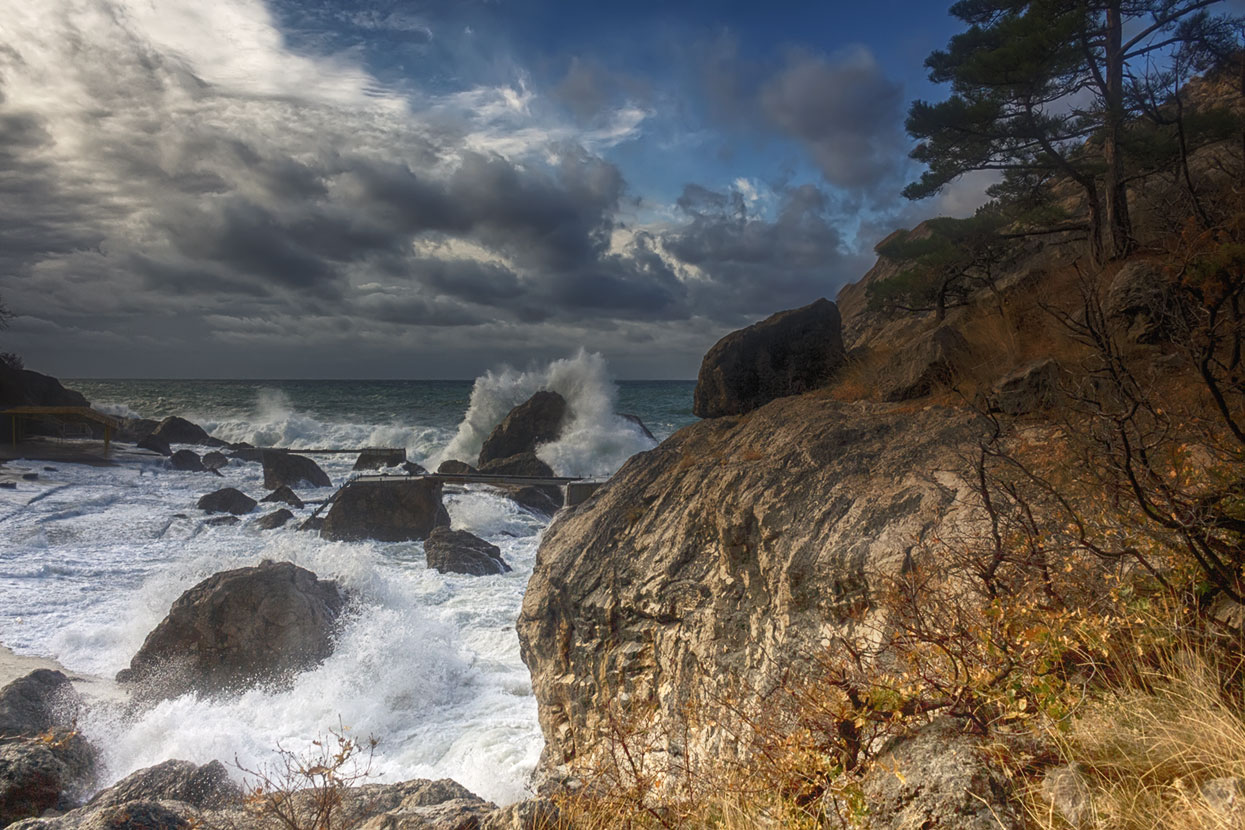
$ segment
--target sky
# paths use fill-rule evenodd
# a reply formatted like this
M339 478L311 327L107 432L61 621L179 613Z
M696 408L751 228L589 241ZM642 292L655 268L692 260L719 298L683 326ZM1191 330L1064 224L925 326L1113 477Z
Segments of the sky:
M926 80L922 61L958 29L940 0L701 2L505 0L0 0L0 294L15 316L0 348L22 354L28 368L68 377L363 378L470 378L504 363L521 368L589 349L603 354L618 378L694 378L704 352L724 334L783 309L806 304L860 278L876 258L871 248L891 231L933 215L968 215L983 199L989 178L970 175L924 203L907 202L899 190L918 175L902 125L911 100L946 95Z

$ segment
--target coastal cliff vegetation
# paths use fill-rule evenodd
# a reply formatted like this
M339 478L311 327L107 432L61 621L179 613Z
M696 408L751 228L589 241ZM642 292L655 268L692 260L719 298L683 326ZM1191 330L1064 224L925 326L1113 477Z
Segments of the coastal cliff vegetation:
M968 219L932 219L880 243L878 265L838 296L842 346L817 372L775 371L775 378L829 376L817 389L797 388L740 407L738 401L629 462L589 504L559 517L546 535L519 626L548 744L541 768L575 827L1245 827L1245 652L1245 135L1240 21L1209 13L1212 3L973 3L954 5L967 30L927 61L932 79L952 85L947 102L914 104L908 126L928 171L906 194L919 199L970 170L1002 170L992 201ZM707 358L701 377L718 390L745 361ZM812 315L813 305L789 319L778 314L735 342L769 343L773 326Z

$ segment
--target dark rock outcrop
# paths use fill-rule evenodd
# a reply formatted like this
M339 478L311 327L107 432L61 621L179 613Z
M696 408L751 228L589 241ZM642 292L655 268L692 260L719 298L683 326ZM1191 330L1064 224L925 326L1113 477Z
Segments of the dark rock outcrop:
M539 445L555 440L560 434L567 411L567 404L564 398L556 392L540 390L526 401L513 408L484 441L478 459L481 468L489 462L525 453L534 453Z
M730 740L738 709L717 703L756 689L820 651L827 637L850 637L886 625L873 611L871 590L877 579L896 576L932 535L957 532L962 517L971 517L971 485L946 470L956 470L981 433L970 415L935 406L897 416L892 405L840 403L818 393L774 401L743 419L707 419L677 432L656 449L632 457L588 502L560 514L544 535L518 623L523 658L530 669L546 746L541 768L550 773L572 758L590 764L608 742L610 702L626 698L652 715L652 734L671 736L642 750L658 763L671 752L690 759L728 759L740 748ZM686 723L686 705L694 699L700 707L696 724Z
M1128 339L1138 343L1152 344L1164 340L1169 332L1169 282L1157 264L1146 261L1134 261L1124 265L1112 280L1103 303L1103 311L1108 321L1119 327Z
M254 527L261 530L267 530L279 528L283 526L294 518L294 514L287 508L281 508L258 519L253 522Z
M479 472L476 468L468 463L453 459L449 459L442 462L438 467L436 472L439 474L452 475L467 475Z
M1028 365L998 382L995 386L990 401L992 410L1015 416L1032 413L1051 407L1057 402L1059 393L1059 366L1055 360L1045 359Z
M154 452L164 456L171 456L173 452L168 441L156 435L148 434L136 442L136 447ZM191 452L188 449L181 452Z
M359 455L352 469L356 471L365 470L377 470L388 467L393 467L401 465L407 460L405 450L399 449L365 449Z
M372 539L380 541L412 541L426 539L436 526L449 526L449 517L442 502L442 486L440 481L424 479L415 481L378 482L354 482L345 487L339 494L325 517L320 531L323 538L341 541Z
M712 418L749 412L775 399L810 391L826 384L845 361L839 312L835 304L823 298L799 309L780 312L747 328L728 334L709 350L702 362L694 394L693 412L699 417Z
M989 762L982 740L965 733L965 724L949 717L937 720L914 735L897 741L879 757L861 784L869 808L870 826L886 828L927 828L931 830L1018 830L1025 825L1015 811L1006 776Z
M242 792L232 781L226 768L217 760L201 766L182 760L168 760L157 765L139 770L99 793L88 802L88 807L99 809L139 801L178 801L197 808L219 808L241 800Z
M508 573L511 569L501 556L500 548L466 531L454 531L442 526L434 529L424 544L427 566L443 573L455 573L476 576Z
M200 456L192 450L184 449L173 452L169 459L169 463L172 468L179 471L200 472L205 472Z
M55 727L68 727L73 724L82 708L82 700L66 675L59 671L47 669L38 669L0 688L0 737L26 736L31 737L47 732Z
M253 511L258 502L235 488L227 487L212 492L201 497L197 504L198 509L211 513L227 513L235 515L243 515Z
M200 426L178 416L169 416L162 420L151 433L171 444L184 444L219 447L227 446L227 443L210 435Z
M550 466L538 458L534 452L524 452L515 455L492 460L481 465L477 472L482 474L539 477L551 477L555 474Z
M222 453L218 451L210 451L202 456L201 461L205 469L215 472L228 465L228 458Z
M938 387L951 385L965 361L970 350L969 345L961 333L951 326L943 325L907 345L896 354L885 376L881 393L883 400L894 402L910 400L928 395Z
M271 490L284 486L296 487L304 484L313 487L331 487L331 480L312 459L282 451L263 451L262 456L264 475L264 486Z
M294 491L287 485L281 485L259 501L266 503L285 503L297 509L303 508L304 504Z
M175 697L189 691L210 693L247 687L262 682L279 682L322 661L332 652L334 628L345 601L335 582L318 579L314 573L287 562L264 561L261 565L218 573L185 592L173 604L164 620L150 633L128 668L117 674L117 681L132 685L137 698L152 699Z

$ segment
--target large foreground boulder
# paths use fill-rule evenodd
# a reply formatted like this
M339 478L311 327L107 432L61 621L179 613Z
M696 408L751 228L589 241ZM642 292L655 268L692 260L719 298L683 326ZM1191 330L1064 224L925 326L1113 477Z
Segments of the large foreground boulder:
M398 478L393 481L355 481L341 490L328 512L320 529L322 538L340 541L371 539L381 541L413 541L426 539L436 526L449 526L449 518L442 501L442 484L439 480Z
M872 601L874 586L925 556L921 541L962 531L974 505L970 483L946 471L957 470L982 434L972 415L938 407L902 412L884 404L840 403L818 394L774 400L743 419L710 419L680 430L656 449L633 456L588 502L560 514L543 536L517 626L546 742L540 770L556 776L563 762L592 764L608 754L620 701L625 701L653 727L637 750L646 769L693 768L701 761L729 762L743 746L733 738L747 729L738 720L783 673L808 669L830 639L866 637L887 625Z
M524 453L534 453L539 445L552 441L559 437L567 411L567 404L564 398L556 392L540 390L526 401L513 408L485 440L479 453L478 463L481 467L495 459L500 459Z
M328 476L314 461L306 457L281 451L270 450L262 452L262 459L264 475L264 486L272 491L283 486L295 487L303 485L314 487L330 487L332 483Z
M511 569L501 556L500 548L466 531L455 531L445 527L439 527L434 529L424 544L427 566L443 573L455 573L476 576L508 573Z
M218 447L227 445L227 443L210 435L200 426L178 416L168 416L160 422L151 434L158 437L171 444L186 444Z
M197 504L198 509L211 513L227 513L235 515L242 515L252 512L257 505L256 501L235 488L227 487L202 496Z
M315 574L288 562L266 561L257 566L221 572L194 586L174 602L166 618L150 633L128 668L117 674L117 681L132 685L137 696L149 699L175 697L191 690L208 694L247 687L262 682L279 682L320 662L332 653L334 628L345 601L335 581L319 580Z
M693 412L701 418L712 418L749 412L775 399L810 391L826 384L845 361L839 312L835 304L823 298L801 308L778 313L745 329L729 334L712 347L703 359L694 393Z

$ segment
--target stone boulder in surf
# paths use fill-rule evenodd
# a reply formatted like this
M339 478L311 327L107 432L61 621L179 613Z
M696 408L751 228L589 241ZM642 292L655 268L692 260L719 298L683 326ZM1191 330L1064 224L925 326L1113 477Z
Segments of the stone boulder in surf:
M502 557L498 547L466 531L455 531L445 527L439 527L434 529L425 544L426 565L443 573L453 573L478 576L508 573L511 569Z
M354 541L366 539L381 541L414 541L427 539L435 527L450 525L449 517L442 502L442 483L434 479L416 479L394 477L394 481L356 481L343 488L338 494L327 514L320 529L322 538L338 541Z
M331 487L331 480L314 461L306 457L282 451L271 450L262 452L262 459L264 475L264 486L272 491L284 485L294 487L306 484L313 487Z
M172 698L191 691L208 694L244 689L259 683L285 681L293 674L313 667L333 653L335 627L346 601L336 583L290 563L264 560L260 565L217 573L181 595L116 680L131 687L136 698L150 700Z
M559 438L567 410L567 404L564 398L556 392L540 390L526 401L513 408L484 441L478 459L478 464L482 467L492 460L505 458L525 453L534 453L539 445Z

